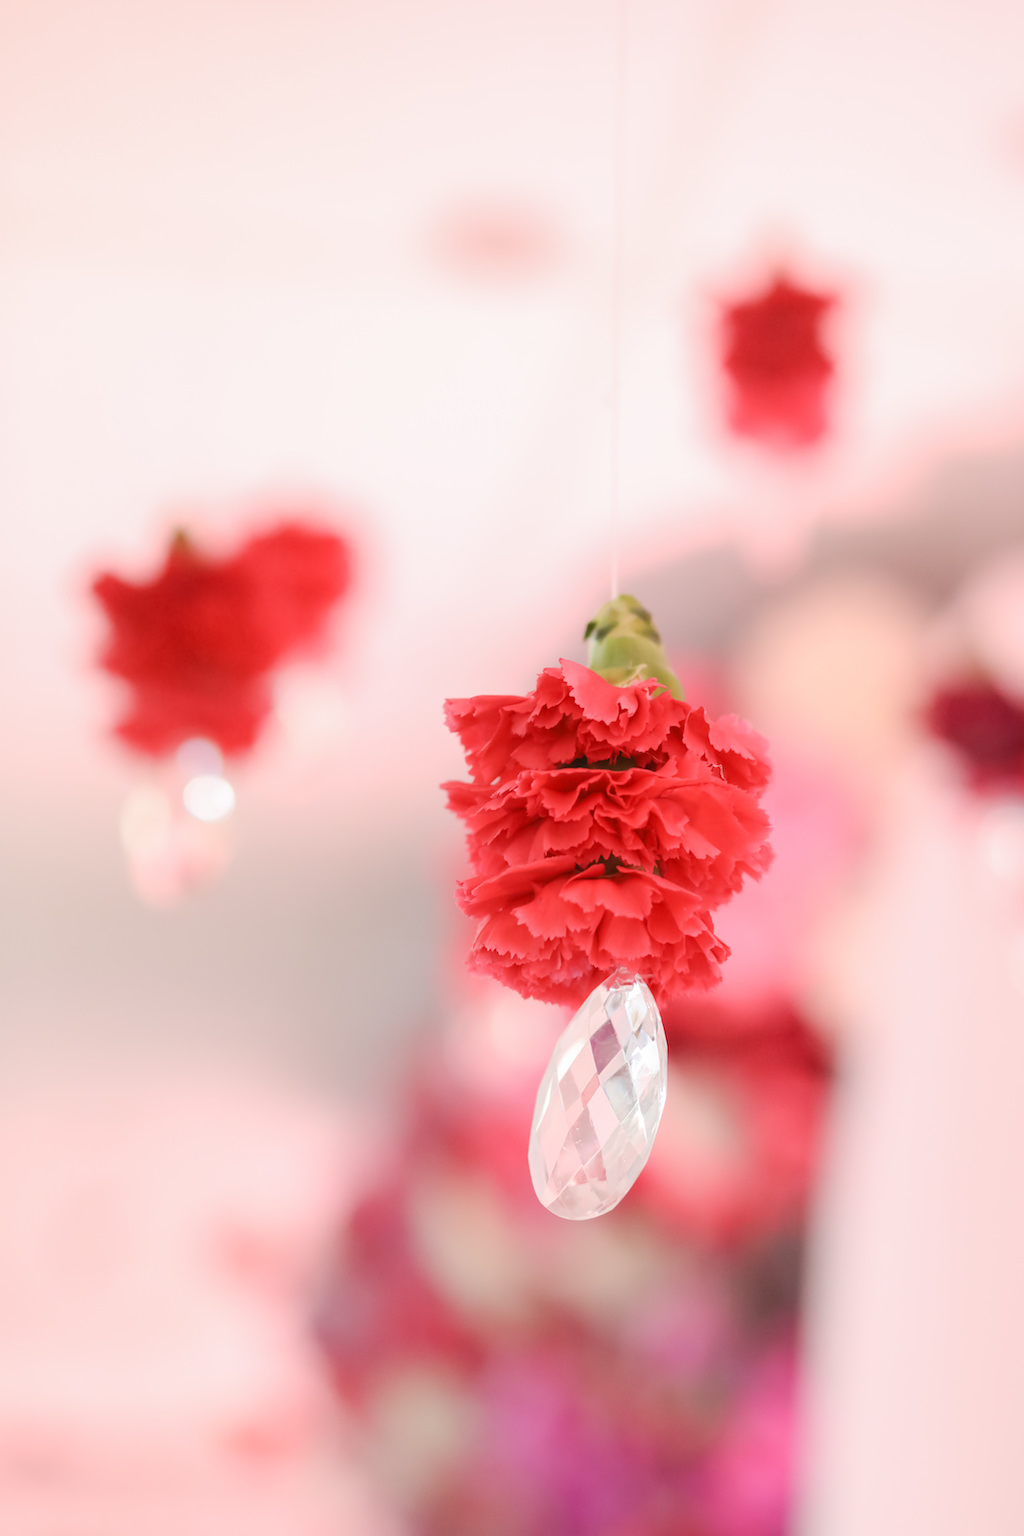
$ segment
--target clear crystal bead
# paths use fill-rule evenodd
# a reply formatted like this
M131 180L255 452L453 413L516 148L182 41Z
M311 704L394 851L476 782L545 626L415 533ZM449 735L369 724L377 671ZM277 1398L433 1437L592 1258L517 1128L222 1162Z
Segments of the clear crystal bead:
M594 990L559 1038L539 1088L529 1144L529 1165L534 1188L540 1202L555 1215L576 1221L604 1214L618 1204L631 1187L648 1159L665 1103L667 1080L667 1047L659 1010L645 982L622 967Z

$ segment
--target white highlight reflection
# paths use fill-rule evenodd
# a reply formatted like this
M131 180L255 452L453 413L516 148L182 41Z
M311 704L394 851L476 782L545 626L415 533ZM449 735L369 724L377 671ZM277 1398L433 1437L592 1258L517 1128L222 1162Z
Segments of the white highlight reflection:
M218 822L229 816L234 809L236 800L235 791L228 780L217 774L201 774L189 780L184 787L182 794L184 805L189 814L202 822Z

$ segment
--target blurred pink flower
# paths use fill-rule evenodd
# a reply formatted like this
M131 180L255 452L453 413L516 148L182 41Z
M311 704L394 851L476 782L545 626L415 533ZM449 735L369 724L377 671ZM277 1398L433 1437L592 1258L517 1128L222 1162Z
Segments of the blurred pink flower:
M777 1343L749 1365L721 1437L710 1456L704 1475L704 1491L708 1512L708 1528L718 1536L783 1536L789 1530L797 1444L798 1409L796 1357L791 1341Z
M764 807L771 820L774 857L770 882L750 886L741 902L731 903L715 924L732 951L718 998L736 1014L759 1014L786 1006L806 974L822 922L846 884L866 842L865 813L835 771L794 758L790 753L775 762L772 782L765 793Z

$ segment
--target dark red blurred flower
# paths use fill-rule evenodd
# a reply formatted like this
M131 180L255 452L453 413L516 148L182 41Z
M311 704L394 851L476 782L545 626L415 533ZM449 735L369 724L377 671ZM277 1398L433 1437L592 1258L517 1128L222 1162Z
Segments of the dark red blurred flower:
M770 860L767 819L757 802L770 777L763 739L734 715L709 723L702 710L675 699L653 679L618 687L582 665L567 661L542 672L531 695L448 700L445 719L462 741L474 782L446 784L450 807L465 821L474 874L456 890L461 908L480 920L469 963L527 996L576 1006L620 963L644 977L659 1002L688 990L715 985L728 949L715 935L710 913L739 890L745 877L759 877Z
M820 440L827 430L830 386L836 368L821 339L823 322L836 303L836 296L802 288L783 276L776 276L755 296L722 307L719 332L722 366L728 381L727 416L733 433L782 449L804 448Z
M289 522L249 540L235 555L220 559L207 556L181 533L173 539L161 571L149 582L134 583L108 572L96 577L92 588L110 623L110 635L100 665L131 685L130 703L115 732L139 751L159 757L192 737L207 737L231 755L252 748L271 709L270 673L279 662L321 637L331 608L349 587L350 567L349 547L338 535Z
M979 680L939 689L926 710L926 720L931 731L954 747L965 765L972 782L977 789L1024 789L1024 704L1008 697L988 681Z

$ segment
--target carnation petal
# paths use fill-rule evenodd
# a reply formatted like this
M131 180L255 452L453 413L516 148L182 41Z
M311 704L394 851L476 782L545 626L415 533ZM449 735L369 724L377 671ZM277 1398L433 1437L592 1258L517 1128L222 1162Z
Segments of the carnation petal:
M708 722L708 736L711 744L716 750L736 752L747 758L766 758L768 754L768 744L765 738L737 714L729 714Z
M651 935L645 922L640 918L610 913L602 920L599 932L601 949L608 955L611 964L638 960L651 954Z
M566 882L565 898L584 911L593 912L599 908L616 915L634 918L644 918L649 914L654 898L654 877L640 871L631 871L624 877L594 876L586 869ZM604 866L593 866L598 870Z
M515 915L525 928L536 938L547 939L563 938L572 929L579 929L582 925L580 913L568 905L563 894L564 882L558 881L542 887L529 902L515 908Z
M560 665L572 697L587 718L610 725L616 723L623 712L632 714L636 709L635 690L611 684L590 668L570 660L562 659Z

